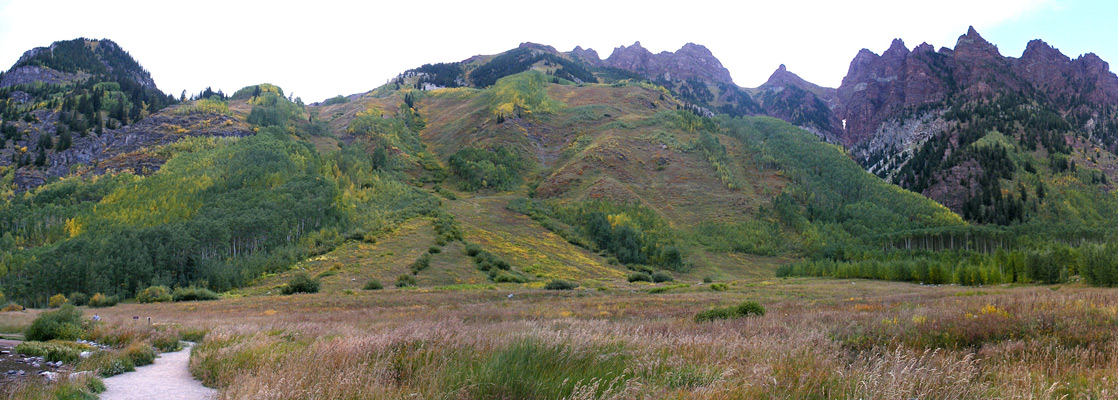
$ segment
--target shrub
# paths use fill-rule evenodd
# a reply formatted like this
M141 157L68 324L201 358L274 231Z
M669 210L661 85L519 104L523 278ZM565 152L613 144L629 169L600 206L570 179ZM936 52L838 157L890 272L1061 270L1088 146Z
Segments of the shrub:
M417 282L414 276L403 274L397 277L395 285L399 288L407 287L412 286L417 286Z
M175 289L172 295L173 300L177 302L180 301L203 301L216 300L220 299L220 295L208 289L194 286L184 288L180 287Z
M108 307L113 306L117 304L118 300L116 296L107 296L101 293L95 293L89 300L88 305L93 308Z
M748 301L735 306L709 309L696 314L694 318L695 322L705 322L720 319L733 319L751 316L763 316L766 310L758 302Z
M467 256L473 257L478 255L481 251L481 246L475 243L466 244L465 249Z
M430 265L431 253L424 253L411 264L410 269L413 275L417 274L421 271L427 269Z
M766 312L763 306L758 303L754 301L746 301L737 306L736 309L737 313L742 316L751 316L749 315L763 316Z
M21 311L25 308L15 303L10 303L2 309L0 309L0 312L6 312Z
M64 295L60 294L56 294L49 298L49 308L58 308L67 303L68 301Z
M43 357L48 361L53 362L61 361L67 363L71 363L77 361L80 357L80 352L94 349L87 345L71 342L53 340L48 342L34 341L26 341L21 343L15 347L15 351L21 354L30 356Z
M197 343L201 342L209 332L208 329L186 328L179 330L179 335L181 340L186 341Z
M577 283L565 280L552 280L545 285L543 289L550 290L571 290L576 288L579 286Z
M164 286L151 286L138 293L135 300L139 303L169 302L173 299L168 288Z
M83 293L79 292L73 292L67 297L70 303L76 306L83 306L88 304L89 300L89 296Z
M703 279L703 282L708 284L713 282L713 277L709 276L705 276Z
M676 289L687 288L691 286L688 284L674 284L676 285L671 285L653 288L647 291L648 293L653 294L665 293Z
M135 366L131 359L124 356L121 351L99 351L93 353L90 357L83 360L79 363L78 370L84 370L95 371L100 377L108 377L135 370Z
M643 272L632 272L627 277L628 282L651 282L654 280L650 274Z
M428 249L428 253L433 254L437 254L441 252L442 250L443 249L439 246L430 246Z
M373 279L367 282L364 286L363 290L379 290L383 289L383 285L382 284L379 280Z
M519 275L504 271L502 271L495 274L492 278L494 282L499 283L523 283L527 282L527 279Z
M652 281L657 283L675 281L671 274L665 271L656 271L651 275Z
M301 271L294 275L282 289L283 294L288 295L298 293L317 293L320 288L320 281L316 279L311 278L308 273Z
M724 283L714 283L710 285L710 287L712 291L724 291L728 290L728 285Z
M73 340L79 339L83 333L81 325L81 321L82 311L69 304L62 306L59 310L40 314L25 331L25 336L28 341L45 341L54 339Z
M122 350L123 356L130 360L134 366L140 366L149 365L153 363L156 356L154 349L151 345L145 342L135 342Z

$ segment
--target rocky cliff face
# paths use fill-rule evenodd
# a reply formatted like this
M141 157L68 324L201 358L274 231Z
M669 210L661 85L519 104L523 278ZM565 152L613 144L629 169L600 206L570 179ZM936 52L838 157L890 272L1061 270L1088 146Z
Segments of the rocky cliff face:
M698 79L703 81L726 84L733 84L729 72L713 54L704 46L691 43L685 45L675 52L663 52L654 54L642 47L639 41L630 46L620 46L604 61L604 65L639 73L655 80L663 80L667 81L678 80Z

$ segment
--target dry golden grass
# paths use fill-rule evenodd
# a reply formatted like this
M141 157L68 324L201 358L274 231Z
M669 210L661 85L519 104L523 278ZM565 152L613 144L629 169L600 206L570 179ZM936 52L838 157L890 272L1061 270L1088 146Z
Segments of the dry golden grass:
M573 398L974 399L1113 398L1118 392L1118 298L1112 290L1074 287L1003 287L978 291L951 286L932 287L888 282L810 279L732 282L728 292L713 292L701 285L659 295L624 290L556 292L518 289L510 300L506 290L472 291L387 290L346 295L321 294L279 297L248 297L209 302L117 306L99 311L108 321L130 321L132 315L212 330L192 356L192 371L228 399L363 398ZM744 300L759 300L768 310L765 316L699 324L692 321L695 312Z

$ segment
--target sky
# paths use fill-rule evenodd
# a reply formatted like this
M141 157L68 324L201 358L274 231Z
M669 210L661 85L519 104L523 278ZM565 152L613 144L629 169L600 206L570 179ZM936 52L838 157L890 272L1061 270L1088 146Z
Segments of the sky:
M652 52L675 51L688 42L706 45L727 69L737 84L753 88L763 83L780 64L807 80L823 86L838 87L856 53L863 47L880 54L898 37L911 49L923 42L951 48L970 25L1007 55L1019 57L1029 39L1041 38L1073 58L1091 51L1110 62L1118 62L1118 29L1112 21L1118 17L1118 2L1107 0L960 0L910 1L884 0L816 1L798 0L770 1L582 1L358 1L317 0L312 2L203 0L170 2L143 0L0 0L0 66L9 67L28 49L78 37L113 39L142 64L163 91L178 96L181 92L196 93L208 86L230 93L244 86L270 82L309 102L371 90L404 71L427 63L459 61L477 54L497 54L527 42L545 43L565 52L578 45L596 50L604 59L618 46L639 42Z

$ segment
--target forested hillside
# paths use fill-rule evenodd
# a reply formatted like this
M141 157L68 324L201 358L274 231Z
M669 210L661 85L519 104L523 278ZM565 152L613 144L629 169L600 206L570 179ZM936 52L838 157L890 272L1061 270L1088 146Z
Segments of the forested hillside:
M131 299L152 285L271 295L287 289L275 282L304 272L307 281L344 275L351 282L392 273L399 288L441 283L540 287L555 280L601 288L625 276L628 281L732 279L744 276L812 275L969 284L1082 281L1109 286L1118 281L1118 261L1110 250L1118 205L1109 189L1113 154L1071 134L1065 119L1013 96L956 104L945 117L957 122L959 135L933 137L894 174L909 191L863 169L845 148L820 140L827 91L799 84L796 76L775 76L758 103L710 64L689 76L651 80L626 69L624 54L608 63L584 52L559 53L546 46L527 44L504 54L421 66L372 91L307 105L272 84L247 85L230 96L209 89L189 99L163 96L139 65L111 42L78 40L30 52L12 69L47 68L67 79L5 86L4 131L11 162L0 167L0 286L7 301L44 306L52 295ZM958 213L922 194L947 178L934 172L973 164L959 183L973 189ZM814 127L813 133L776 118L749 115L786 103L791 106L814 98L812 107L789 114ZM710 52L690 44L665 60ZM721 90L695 79L726 79ZM642 71L657 71L669 64L648 64Z

